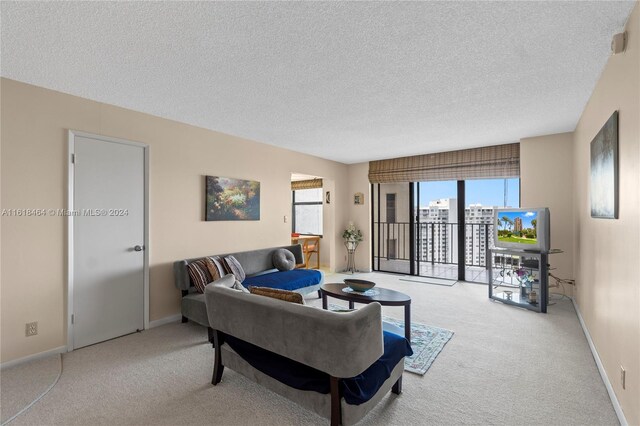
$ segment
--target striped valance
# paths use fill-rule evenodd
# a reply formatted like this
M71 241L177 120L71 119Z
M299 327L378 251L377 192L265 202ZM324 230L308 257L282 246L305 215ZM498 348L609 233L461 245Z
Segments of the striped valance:
M391 183L429 181L456 180L487 178L502 178L519 177L520 171L520 150L519 143L462 150L375 161L369 162L369 179L371 183Z
M315 179L296 181L291 181L291 189L294 190L312 189L319 188L323 188L323 180L318 178L319 179Z

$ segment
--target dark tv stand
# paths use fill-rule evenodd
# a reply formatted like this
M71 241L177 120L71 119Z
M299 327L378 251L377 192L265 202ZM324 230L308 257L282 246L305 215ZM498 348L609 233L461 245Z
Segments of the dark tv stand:
M547 313L548 295L548 279L549 275L548 264L548 258L549 252L541 252L499 248L494 248L490 250L489 287L489 298L504 303L543 313Z

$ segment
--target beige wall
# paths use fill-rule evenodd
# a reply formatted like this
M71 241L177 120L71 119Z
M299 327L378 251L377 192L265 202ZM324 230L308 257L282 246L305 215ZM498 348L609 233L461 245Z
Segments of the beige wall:
M558 134L524 139L520 140L520 151L521 165L520 169L521 187L521 204L522 208L545 207L550 208L551 226L551 248L563 249L564 253L551 255L550 263L553 268L558 268L551 273L561 278L573 280L573 244L574 238L573 215L573 133ZM565 285L564 290L568 297L572 295L572 286ZM551 292L562 292L563 288L551 288ZM554 280L550 278L550 284L554 284Z
M333 186L331 204L325 212L325 234L322 245L324 261L333 269L344 269L343 253L335 249L342 247L341 233L348 221L347 165L317 158L160 118L8 80L2 79L1 180L2 208L66 208L67 168L67 128L146 143L150 148L150 319L155 320L179 313L179 292L174 288L171 262L183 258L289 244L291 223L284 223L284 215L291 216L290 176L295 170L323 177ZM2 363L11 360L65 345L66 257L66 220L61 217L2 217L1 300ZM204 178L208 174L259 180L261 184L261 220L253 222L203 222L204 200ZM39 321L39 335L28 338L24 336L25 322Z
M574 258L576 277L577 303L628 422L633 425L640 424L640 253L640 22L640 6L636 6L627 24L628 46L625 53L611 56L578 123L574 135L574 219L576 236ZM615 110L619 110L619 220L591 219L589 193L590 165L590 142ZM626 390L621 389L620 364L627 370Z
M363 233L364 238L358 247L356 252L355 259L356 268L361 271L371 271L371 246L372 242L371 233L371 203L370 184L368 178L368 174L369 162L354 164L348 166L349 200L350 207L348 220L352 221ZM364 193L364 197L365 203L361 205L354 205L353 198L356 192ZM346 248L342 252L346 257Z
M321 268L327 270L331 270L332 259L340 264L340 247L336 245L336 238L333 238L333 232L340 232L340 229L336 229L336 221L335 217L336 211L336 204L333 200L336 185L334 180L323 177L323 202L324 200L324 195L327 191L331 193L330 203L323 203L323 237L320 243L320 260ZM316 258L311 258L310 261L313 266ZM342 203L340 207L349 208Z

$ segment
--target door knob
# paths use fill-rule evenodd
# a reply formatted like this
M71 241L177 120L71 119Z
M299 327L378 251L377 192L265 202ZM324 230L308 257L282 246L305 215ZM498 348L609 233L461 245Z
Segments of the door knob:
M143 251L144 247L139 245L135 245L137 246L134 246L134 251L139 252L139 251Z

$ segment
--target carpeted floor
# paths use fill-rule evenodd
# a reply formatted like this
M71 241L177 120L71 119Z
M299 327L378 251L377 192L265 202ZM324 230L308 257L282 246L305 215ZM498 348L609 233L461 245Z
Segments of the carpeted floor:
M398 276L381 274L360 274L361 278L372 279L382 286L406 292L412 296L412 321L456 331L454 336L424 376L405 373L402 396L389 395L360 423L369 425L478 424L614 425L618 422L570 301L562 300L550 307L547 316L489 301L486 286L462 283L449 287L400 281ZM212 387L210 381L213 351L206 341L206 330L193 324L174 323L64 354L64 371L58 383L43 399L10 425L91 425L204 424L237 425L326 425L327 421L227 369L220 385ZM402 319L402 307L383 307L384 315ZM327 276L327 282L340 282L343 276ZM320 304L318 299L309 298L309 303Z
M55 354L46 358L19 365L12 368L4 369L0 372L0 424L3 424L18 414L30 404L41 396L54 385L57 378L61 375L62 369L61 354Z

